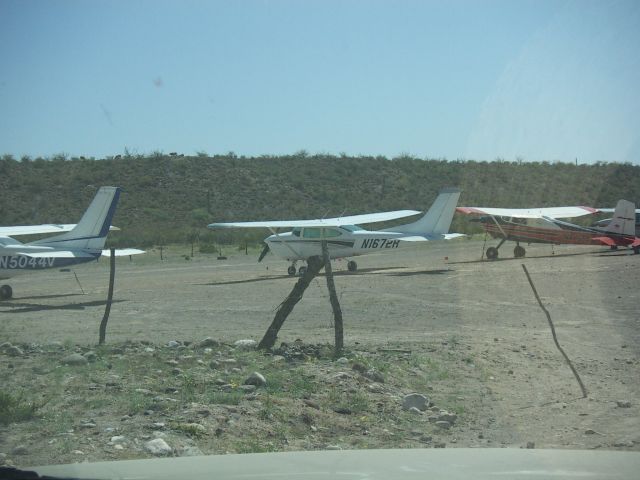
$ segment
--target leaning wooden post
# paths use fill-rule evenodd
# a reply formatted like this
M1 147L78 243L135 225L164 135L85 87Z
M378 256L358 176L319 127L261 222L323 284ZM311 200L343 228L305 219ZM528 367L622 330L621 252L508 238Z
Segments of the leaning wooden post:
M110 274L108 294L105 311L103 318L100 325L99 334L99 345L104 344L106 335L106 329L111 307L112 302L113 292L115 277L115 248L111 247L110 250Z
M323 238L321 242L327 285L330 301L334 316L335 342L335 349L334 354L337 358L340 356L343 350L344 343L343 338L343 321L341 309L336 293L328 249L327 241L324 237L324 228L323 231Z
M258 349L264 349L268 350L272 348L276 342L278 333L284 322L295 306L302 298L304 292L315 277L323 267L323 261L317 256L312 256L307 261L307 268L305 272L296 283L293 289L288 296L280 305L272 322L264 336L258 345Z

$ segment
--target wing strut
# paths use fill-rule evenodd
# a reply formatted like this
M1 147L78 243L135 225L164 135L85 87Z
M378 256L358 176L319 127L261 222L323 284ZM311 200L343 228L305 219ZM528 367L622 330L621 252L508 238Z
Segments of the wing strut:
M301 257L301 255L293 249L293 248L288 242L284 241L276 231L275 229L271 227L267 227L278 239L278 241L284 245L293 253L295 257Z

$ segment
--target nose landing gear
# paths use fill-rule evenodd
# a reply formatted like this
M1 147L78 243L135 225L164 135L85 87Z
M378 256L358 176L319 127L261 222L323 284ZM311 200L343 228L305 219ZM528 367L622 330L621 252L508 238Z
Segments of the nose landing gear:
M8 285L2 285L0 288L0 300L6 300L12 298L12 287Z

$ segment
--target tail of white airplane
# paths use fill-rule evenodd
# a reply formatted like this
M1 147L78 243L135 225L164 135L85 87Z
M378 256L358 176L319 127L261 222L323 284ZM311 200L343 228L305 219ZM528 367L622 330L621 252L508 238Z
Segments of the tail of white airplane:
M613 218L611 220L607 226L602 229L608 233L635 236L635 204L626 200L619 200L616 206Z
M459 188L446 188L441 190L438 196L432 205L423 217L415 222L386 229L389 231L420 235L442 235L448 233L461 191Z
M92 250L97 252L103 249L117 205L121 189L117 187L101 187L78 224L69 232L30 243L29 245L37 245L54 247L60 249L77 249Z

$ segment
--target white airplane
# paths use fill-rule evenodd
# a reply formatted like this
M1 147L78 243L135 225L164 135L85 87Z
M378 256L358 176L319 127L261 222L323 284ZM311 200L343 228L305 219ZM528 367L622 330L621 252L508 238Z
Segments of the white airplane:
M450 239L465 235L456 233L448 233L452 219L461 191L456 188L448 188L441 191L431 207L422 218L412 223L377 231L368 231L357 225L381 222L413 216L421 212L413 210L403 210L324 219L211 223L208 228L268 228L273 234L265 239L265 247L258 260L259 262L270 249L275 255L293 263L288 269L289 275L296 275L296 261L306 261L310 256L322 255L321 241L326 239L330 259L351 257L379 251L399 248L405 242L411 242ZM352 259L347 266L349 271L357 271L357 265ZM291 232L281 233L276 231L281 228L293 228ZM307 267L301 266L297 273L303 274Z
M102 255L110 255L110 250L103 250L120 194L120 187L101 187L78 224L19 226L0 227L0 280L11 278L17 274L34 272L50 268L66 267L98 259ZM12 238L14 236L52 233L65 232L58 235L24 244ZM1 285L0 290L0 300L12 298L13 291L10 285ZM135 249L116 249L116 256L132 255L145 252Z

